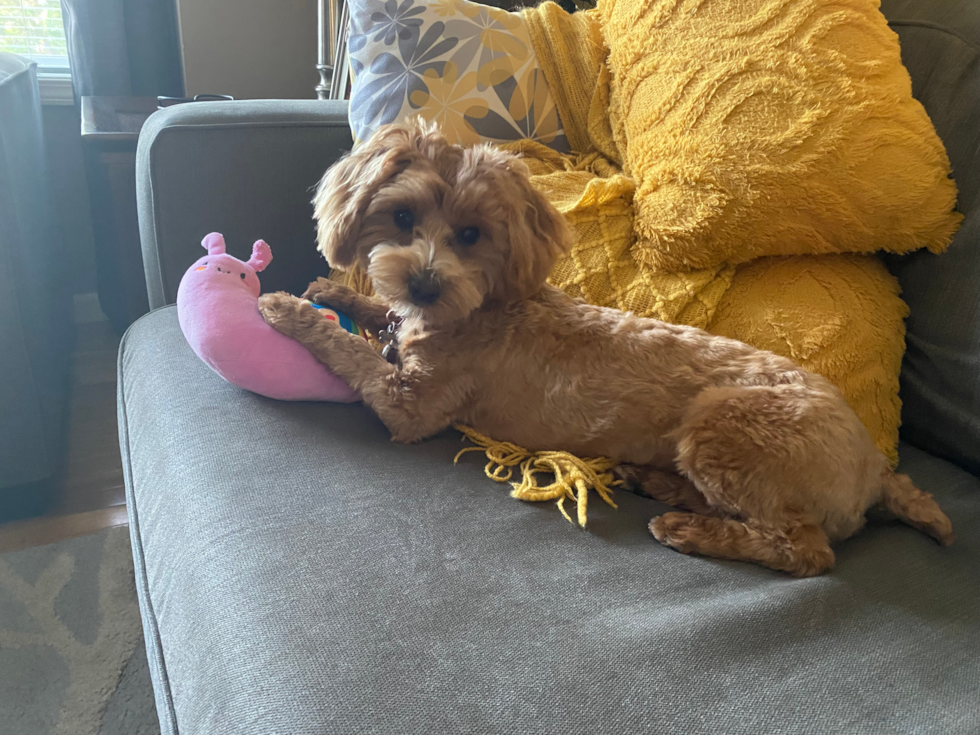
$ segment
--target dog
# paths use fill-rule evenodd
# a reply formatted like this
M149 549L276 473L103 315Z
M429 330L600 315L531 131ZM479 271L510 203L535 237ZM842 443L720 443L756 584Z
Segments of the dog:
M343 311L367 329L382 330L397 316L398 360L392 365L363 339L320 317L309 304L284 292L261 296L260 310L269 325L303 343L324 365L353 386L399 442L417 442L459 422L495 438L536 450L559 450L618 461L617 475L644 494L681 509L655 517L648 527L658 542L684 553L753 562L800 577L825 573L836 561L830 543L852 535L864 526L866 513L874 505L947 545L953 541L952 525L935 502L905 475L895 473L837 387L783 357L691 327L671 324L577 301L545 282L557 258L569 248L573 237L562 215L530 184L528 170L518 157L485 143L465 149L449 143L437 129L418 121L384 127L325 173L314 198L318 248L334 269L361 268L370 276L376 296L369 298L326 278L313 282L302 298Z

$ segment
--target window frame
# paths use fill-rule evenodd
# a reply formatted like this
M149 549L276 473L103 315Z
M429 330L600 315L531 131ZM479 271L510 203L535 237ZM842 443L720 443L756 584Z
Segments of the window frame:
M5 10L9 12L11 19L16 19L18 12L24 13L22 17L27 20L27 10L55 10L62 21L62 36L65 40L65 55L49 55L32 53L28 50L27 54L10 51L37 64L37 72L42 104L74 104L74 96L72 88L72 78L67 53L67 40L64 28L60 3L55 3L50 0L41 0L45 4L35 7L25 6L24 0L15 0L16 4L0 6L0 14ZM32 30L29 26L24 29L30 34ZM42 36L41 38L53 38L50 36ZM29 42L23 45L29 48ZM34 37L28 34L28 39Z

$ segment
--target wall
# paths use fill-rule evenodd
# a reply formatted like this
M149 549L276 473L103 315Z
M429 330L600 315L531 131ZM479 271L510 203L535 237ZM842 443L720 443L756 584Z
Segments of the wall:
M315 98L315 88L319 78L315 68L317 57L317 0L177 0L187 96L203 93L229 94L239 99L280 98Z

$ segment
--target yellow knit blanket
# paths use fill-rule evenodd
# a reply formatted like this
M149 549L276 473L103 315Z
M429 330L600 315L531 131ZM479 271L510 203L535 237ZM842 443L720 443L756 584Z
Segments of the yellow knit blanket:
M647 317L695 326L780 353L829 378L840 388L883 452L896 463L900 408L898 378L904 346L905 307L895 281L872 252L880 248L902 252L921 246L941 253L961 219L952 209L956 194L945 153L922 108L911 97L907 73L899 61L897 41L872 0L843 0L831 6L818 0L724 0L703 7L702 0L602 0L598 10L570 15L549 1L522 14L575 155L564 155L528 140L506 146L522 154L532 173L532 182L568 218L578 237L571 253L555 265L550 281L573 296ZM488 456L487 475L502 483L519 471L512 495L525 500L557 499L563 514L566 499L578 503L577 520L584 527L589 487L611 505L612 462L604 458L580 459L559 451L534 453L457 426L474 444ZM788 126L804 130L791 141L774 128L772 109L788 100L807 104L787 107ZM819 177L846 168L846 191L836 198ZM752 44L759 63L733 64L733 46ZM371 287L358 273L336 275L364 292ZM814 89L831 88L828 99L817 105L806 86L812 77ZM767 219L781 233L775 241L766 234ZM848 154L860 157L859 171L845 162ZM873 167L877 156L894 170ZM840 219L849 223L844 237L837 226ZM811 182L818 199L806 200ZM856 27L863 35L860 43L850 35ZM790 213L778 203L793 200ZM539 484L542 473L554 481Z

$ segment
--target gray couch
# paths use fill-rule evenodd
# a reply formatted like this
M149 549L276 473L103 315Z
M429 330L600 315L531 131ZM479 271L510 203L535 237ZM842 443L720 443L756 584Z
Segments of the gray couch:
M594 504L587 532L567 524L552 504L521 504L484 476L481 459L472 454L452 465L461 438L452 431L415 447L393 445L381 423L362 405L279 403L227 385L194 356L180 333L173 304L180 275L200 254L199 240L210 230L222 231L239 257L258 236L272 243L276 259L263 276L264 289L298 289L326 268L315 252L308 189L350 141L342 103L256 102L189 105L154 115L145 127L139 150L140 215L150 301L157 309L131 327L119 351L119 421L141 608L163 733L338 733L971 733L980 732L980 511L980 466L980 186L980 21L972 0L937 7L895 0L884 7L901 37L917 94L930 111L953 159L967 221L949 255L918 255L892 262L912 309L904 383L906 441L901 448L901 468L936 496L957 527L958 542L947 550L906 526L880 522L837 547L837 567L826 576L798 581L755 566L683 556L653 542L646 521L665 507L621 491L618 511Z
M36 63L12 54L0 53L0 521L41 513L55 488L63 457L73 334L70 312L70 287L66 253L58 228L48 173Z

